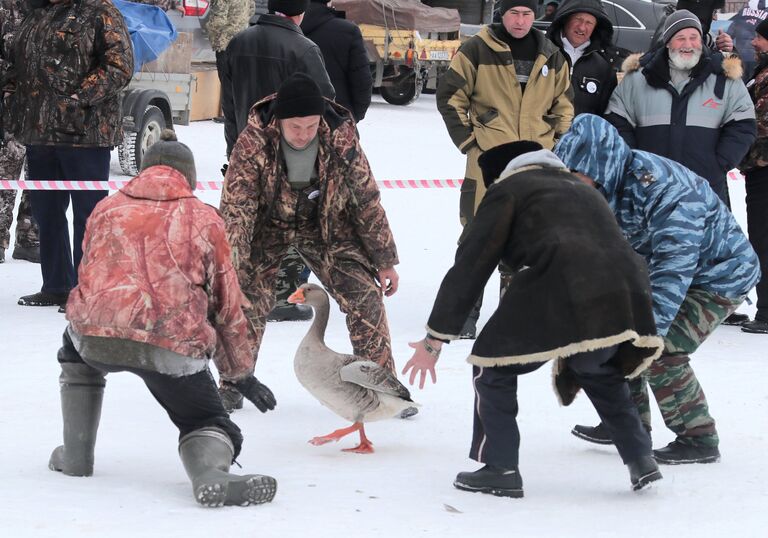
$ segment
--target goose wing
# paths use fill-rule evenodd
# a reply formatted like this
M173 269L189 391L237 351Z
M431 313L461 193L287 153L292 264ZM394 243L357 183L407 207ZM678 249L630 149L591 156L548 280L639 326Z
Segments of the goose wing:
M400 398L407 401L412 401L409 390L397 379L394 373L372 361L367 361L359 360L343 366L340 370L340 375L342 380L348 382L353 383L365 388Z

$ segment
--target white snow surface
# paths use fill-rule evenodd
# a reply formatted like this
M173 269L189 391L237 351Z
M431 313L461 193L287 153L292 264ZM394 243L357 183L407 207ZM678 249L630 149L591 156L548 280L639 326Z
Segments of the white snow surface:
M418 417L369 424L367 431L377 450L372 456L340 452L357 443L354 436L318 448L307 444L310 438L347 425L307 394L294 377L291 360L310 322L268 324L255 374L273 389L278 402L276 410L264 415L249 403L232 417L243 430L242 472L268 473L278 479L278 493L271 505L206 509L197 505L177 454L177 430L137 377L126 373L109 375L97 445L95 475L90 478L72 478L47 470L50 451L62 441L56 354L66 322L54 308L17 307L17 297L40 289L39 267L10 259L0 267L0 306L4 372L0 394L0 533L4 536L126 536L230 536L287 537L386 536L653 537L766 536L768 497L768 449L767 336L744 334L734 327L720 327L693 357L693 366L706 392L721 438L722 461L716 464L663 467L664 480L641 494L631 492L628 474L613 448L587 444L568 433L575 423L596 424L596 414L583 394L568 408L559 407L552 389L549 365L519 379L520 470L525 482L525 499L515 500L457 491L451 484L457 472L480 467L468 458L472 421L471 367L465 361L473 343L465 341L447 345L438 364L438 384L411 391L423 406ZM400 291L386 301L396 362L401 369L412 353L407 343L420 339L441 278L451 264L459 231L457 189L406 189L382 191L382 199L400 251ZM464 159L449 140L432 96L425 95L409 107L393 107L376 98L360 128L363 145L378 179L430 179L463 177ZM178 128L179 139L194 148L200 179L219 178L224 156L223 126L210 121ZM326 343L338 351L351 351L343 316L334 306ZM673 439L654 406L654 447L661 447ZM735 212L744 225L743 184L730 181ZM498 276L489 282L481 323L496 304ZM218 193L199 193L203 200L217 205ZM744 305L739 311L754 314L754 306ZM111 168L118 175L116 155Z

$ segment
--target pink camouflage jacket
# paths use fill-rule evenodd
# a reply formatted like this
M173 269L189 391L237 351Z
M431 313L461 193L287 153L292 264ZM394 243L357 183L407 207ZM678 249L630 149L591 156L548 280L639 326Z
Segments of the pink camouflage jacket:
M79 285L71 291L66 309L67 317L75 331L83 335L120 338L151 344L190 357L203 359L212 356L221 377L228 381L237 381L253 373L254 361L250 343L251 327L243 311L249 305L240 290L222 220L217 211L196 198L182 174L168 166L154 166L145 170L117 193L100 202L89 218L83 243L84 252L79 271Z

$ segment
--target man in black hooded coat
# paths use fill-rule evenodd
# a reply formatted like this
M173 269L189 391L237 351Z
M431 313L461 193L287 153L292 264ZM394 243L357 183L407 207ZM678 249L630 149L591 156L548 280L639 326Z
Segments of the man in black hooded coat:
M373 84L369 61L360 29L353 23L344 19L342 13L328 7L329 0L311 0L302 22L300 26L306 37L318 45L322 53L327 71L336 93L336 102L351 111L356 122L360 122L364 117L370 104Z
M585 113L603 115L611 95L617 84L616 70L610 60L613 56L609 54L613 37L613 26L603 10L600 0L569 0L560 6L547 32L547 37L561 50L571 66L571 83L574 93L574 115Z

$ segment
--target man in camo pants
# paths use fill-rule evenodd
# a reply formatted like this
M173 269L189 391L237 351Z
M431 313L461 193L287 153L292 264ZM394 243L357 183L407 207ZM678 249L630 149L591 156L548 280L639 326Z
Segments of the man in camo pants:
M7 61L16 31L21 24L26 13L27 4L19 0L0 0L0 52L0 99L4 99L2 92L11 67ZM13 259L22 259L39 263L39 243L36 226L32 218L28 192L23 192L17 218L15 248L13 254ZM20 176L24 161L25 149L9 132L4 134L0 128L0 179L17 180ZM13 214L16 198L16 190L0 190L0 263L5 262L5 250L9 247L10 235L9 231L13 221ZM5 106L0 106L1 114ZM0 116L0 126L4 122Z
M643 381L629 383L645 426L650 430L650 411L646 383L650 385L667 427L676 434L676 440L653 452L658 463L674 464L715 462L720 459L718 434L703 390L690 364L690 354L741 304L761 277L757 256L729 210L705 180L678 163L647 152L630 149L613 126L598 116L583 114L576 118L570 130L562 138L554 150L561 160L585 182L598 188L608 201L626 237L637 253L644 257L648 265L658 335L664 337L665 348L661 356L652 363ZM577 425L571 433L583 439L602 444L611 444L612 440L602 425L591 427Z

